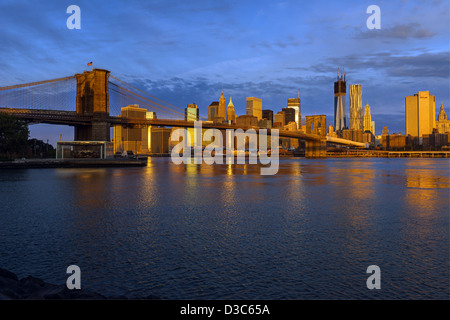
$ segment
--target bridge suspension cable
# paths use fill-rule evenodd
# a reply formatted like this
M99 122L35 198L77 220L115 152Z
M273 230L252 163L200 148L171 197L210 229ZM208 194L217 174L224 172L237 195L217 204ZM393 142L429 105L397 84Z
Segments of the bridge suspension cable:
M109 83L115 85L129 94L134 95L132 96L127 96L135 101L137 99L132 97L136 96L150 103L150 107L160 109L162 108L168 111L172 116L173 114L178 115L185 116L184 109L183 109L151 95L125 82L111 75L110 77L124 84L130 88L137 91L142 94L147 96L151 98L147 98L143 96L116 84L111 82ZM206 118L200 117L201 119L206 120ZM160 103L153 100L155 100L162 102ZM162 105L166 104L167 106ZM159 106L160 108L156 107Z
M124 93L123 90L127 91L126 90L126 89L120 86L115 85L117 84L110 83L111 87L110 88L111 91L115 92L124 97L124 99L129 100L133 100L133 102L137 102L141 105L148 107L152 110L156 109L163 112L170 114L168 115L179 117L180 115L184 116L184 114L169 109L165 110L153 104L155 102L153 102L138 95L132 95ZM125 102L126 105L128 105L130 101ZM122 105L124 105L124 104L123 102ZM142 101L145 100L147 101Z
M15 89L20 88L33 86L45 84L55 82L72 79L73 79L77 76L69 76L67 77L54 79L41 81L37 82L33 82L24 84L19 84L17 85L0 87L0 91Z
M9 86L0 87L0 107L4 108L41 109L60 110L74 111L76 106L76 84L75 75L67 77L28 83Z
M120 94L130 99L138 102L150 107L150 108L154 108L159 110L163 112L167 112L171 115L180 116L184 116L184 113L174 110L171 109L163 105L146 98L127 89L111 82L109 83L112 87L109 89ZM115 88L119 90L117 90L113 89Z

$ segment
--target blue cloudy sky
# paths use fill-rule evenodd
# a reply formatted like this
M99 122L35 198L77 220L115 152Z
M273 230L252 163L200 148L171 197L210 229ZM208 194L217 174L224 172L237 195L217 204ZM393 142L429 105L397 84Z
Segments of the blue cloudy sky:
M218 100L222 89L227 100L232 96L237 113L245 114L245 97L256 96L263 100L263 108L278 111L287 104L287 98L296 96L299 87L302 104L302 115L325 114L333 122L333 85L338 67L344 67L347 74L347 85L358 83L363 85L363 103L369 102L378 135L386 124L392 132L404 132L404 98L421 90L429 90L436 98L437 111L442 101L450 114L449 50L450 41L449 0L409 1L321 1L245 1L227 1L205 0L177 1L166 0L154 1L100 1L88 0L35 1L1 0L0 5L0 86L50 79L79 73L87 69L86 62L93 61L94 67L108 69L115 77L124 80L157 97L182 108L193 102L197 103L203 116L207 115L207 107L211 101ZM61 131L67 140L73 138L71 128L38 125L30 128L33 136L54 141ZM366 27L367 7L374 4L381 8L381 30L370 30ZM75 4L81 8L81 30L67 30L67 6Z

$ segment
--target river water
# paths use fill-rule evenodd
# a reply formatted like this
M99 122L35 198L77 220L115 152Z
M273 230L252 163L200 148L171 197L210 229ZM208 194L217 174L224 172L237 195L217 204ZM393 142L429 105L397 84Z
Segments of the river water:
M58 284L66 283L66 268L73 263L81 268L81 287L105 295L125 295L131 299L151 295L167 299L449 299L449 222L450 162L446 159L405 159L367 158L321 159L281 158L278 175L262 177L259 165L175 165L167 158L150 158L147 167L140 168L0 170L0 267L14 271L20 278L30 275ZM378 265L381 271L381 289L369 290L366 285L369 265Z

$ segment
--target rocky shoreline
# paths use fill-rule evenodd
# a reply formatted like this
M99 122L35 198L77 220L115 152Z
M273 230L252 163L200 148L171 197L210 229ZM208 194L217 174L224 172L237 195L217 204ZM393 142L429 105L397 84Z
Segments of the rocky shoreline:
M10 271L0 268L0 300L113 300L128 300L128 298L124 296L119 296L107 297L97 293L84 290L85 289L75 290L69 290L66 285L67 284L58 285L47 283L41 279L29 276L22 279L18 279L17 275ZM142 300L159 300L159 298L154 296L143 297Z

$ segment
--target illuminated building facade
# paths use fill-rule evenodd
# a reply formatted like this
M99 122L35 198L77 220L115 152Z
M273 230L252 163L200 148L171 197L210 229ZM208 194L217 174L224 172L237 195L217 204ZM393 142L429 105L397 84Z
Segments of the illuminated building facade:
M285 125L285 116L284 111L280 111L274 115L274 121L273 126L274 128L281 127Z
M440 111L438 115L438 119L436 122L436 124L437 132L441 134L450 132L450 120L447 119L447 116L445 112L443 104L441 104L440 109Z
M254 97L247 97L246 102L246 114L251 116L255 116L256 117L258 121L262 119L262 100L258 98Z
M199 119L199 111L198 106L194 103L192 104L188 104L187 108L185 108L185 121L198 121Z
M363 122L362 98L362 84L349 85L349 129L362 130L364 129Z
M405 100L406 126L406 135L410 135L414 137L421 137L425 134L430 134L433 132L433 128L435 128L435 96L430 95L429 91L420 91L412 96L407 96Z
M236 123L236 119L235 108L231 98L230 96L230 100L229 103L227 107L227 117L228 121L231 121L231 124L235 124Z
M223 92L222 92L220 97L219 102L217 113L217 117L216 121L221 122L223 122L227 120L227 116L226 101Z
M365 108L364 117L364 132L369 131L374 135L375 133L375 123L371 118L371 111L369 105L367 101Z
M299 129L301 129L301 102L299 96L297 97L299 98L288 98L288 108L291 108L295 110L295 117L294 121L296 122L298 130Z
M250 115L241 115L236 118L236 123L238 126L249 127L257 127L258 125L258 121L257 117Z
M208 120L211 121L215 121L218 115L218 110L219 102L217 101L213 101L208 107Z
M149 137L148 131L148 127L137 128L128 128L119 125L114 127L114 151L117 152L129 151L130 150L136 153L147 153L149 150L148 136ZM136 104L121 108L121 117L126 118L141 119L145 120L147 117L147 109L141 108Z
M363 130L355 129L344 129L342 132L342 138L344 139L351 140L357 142L363 142Z

